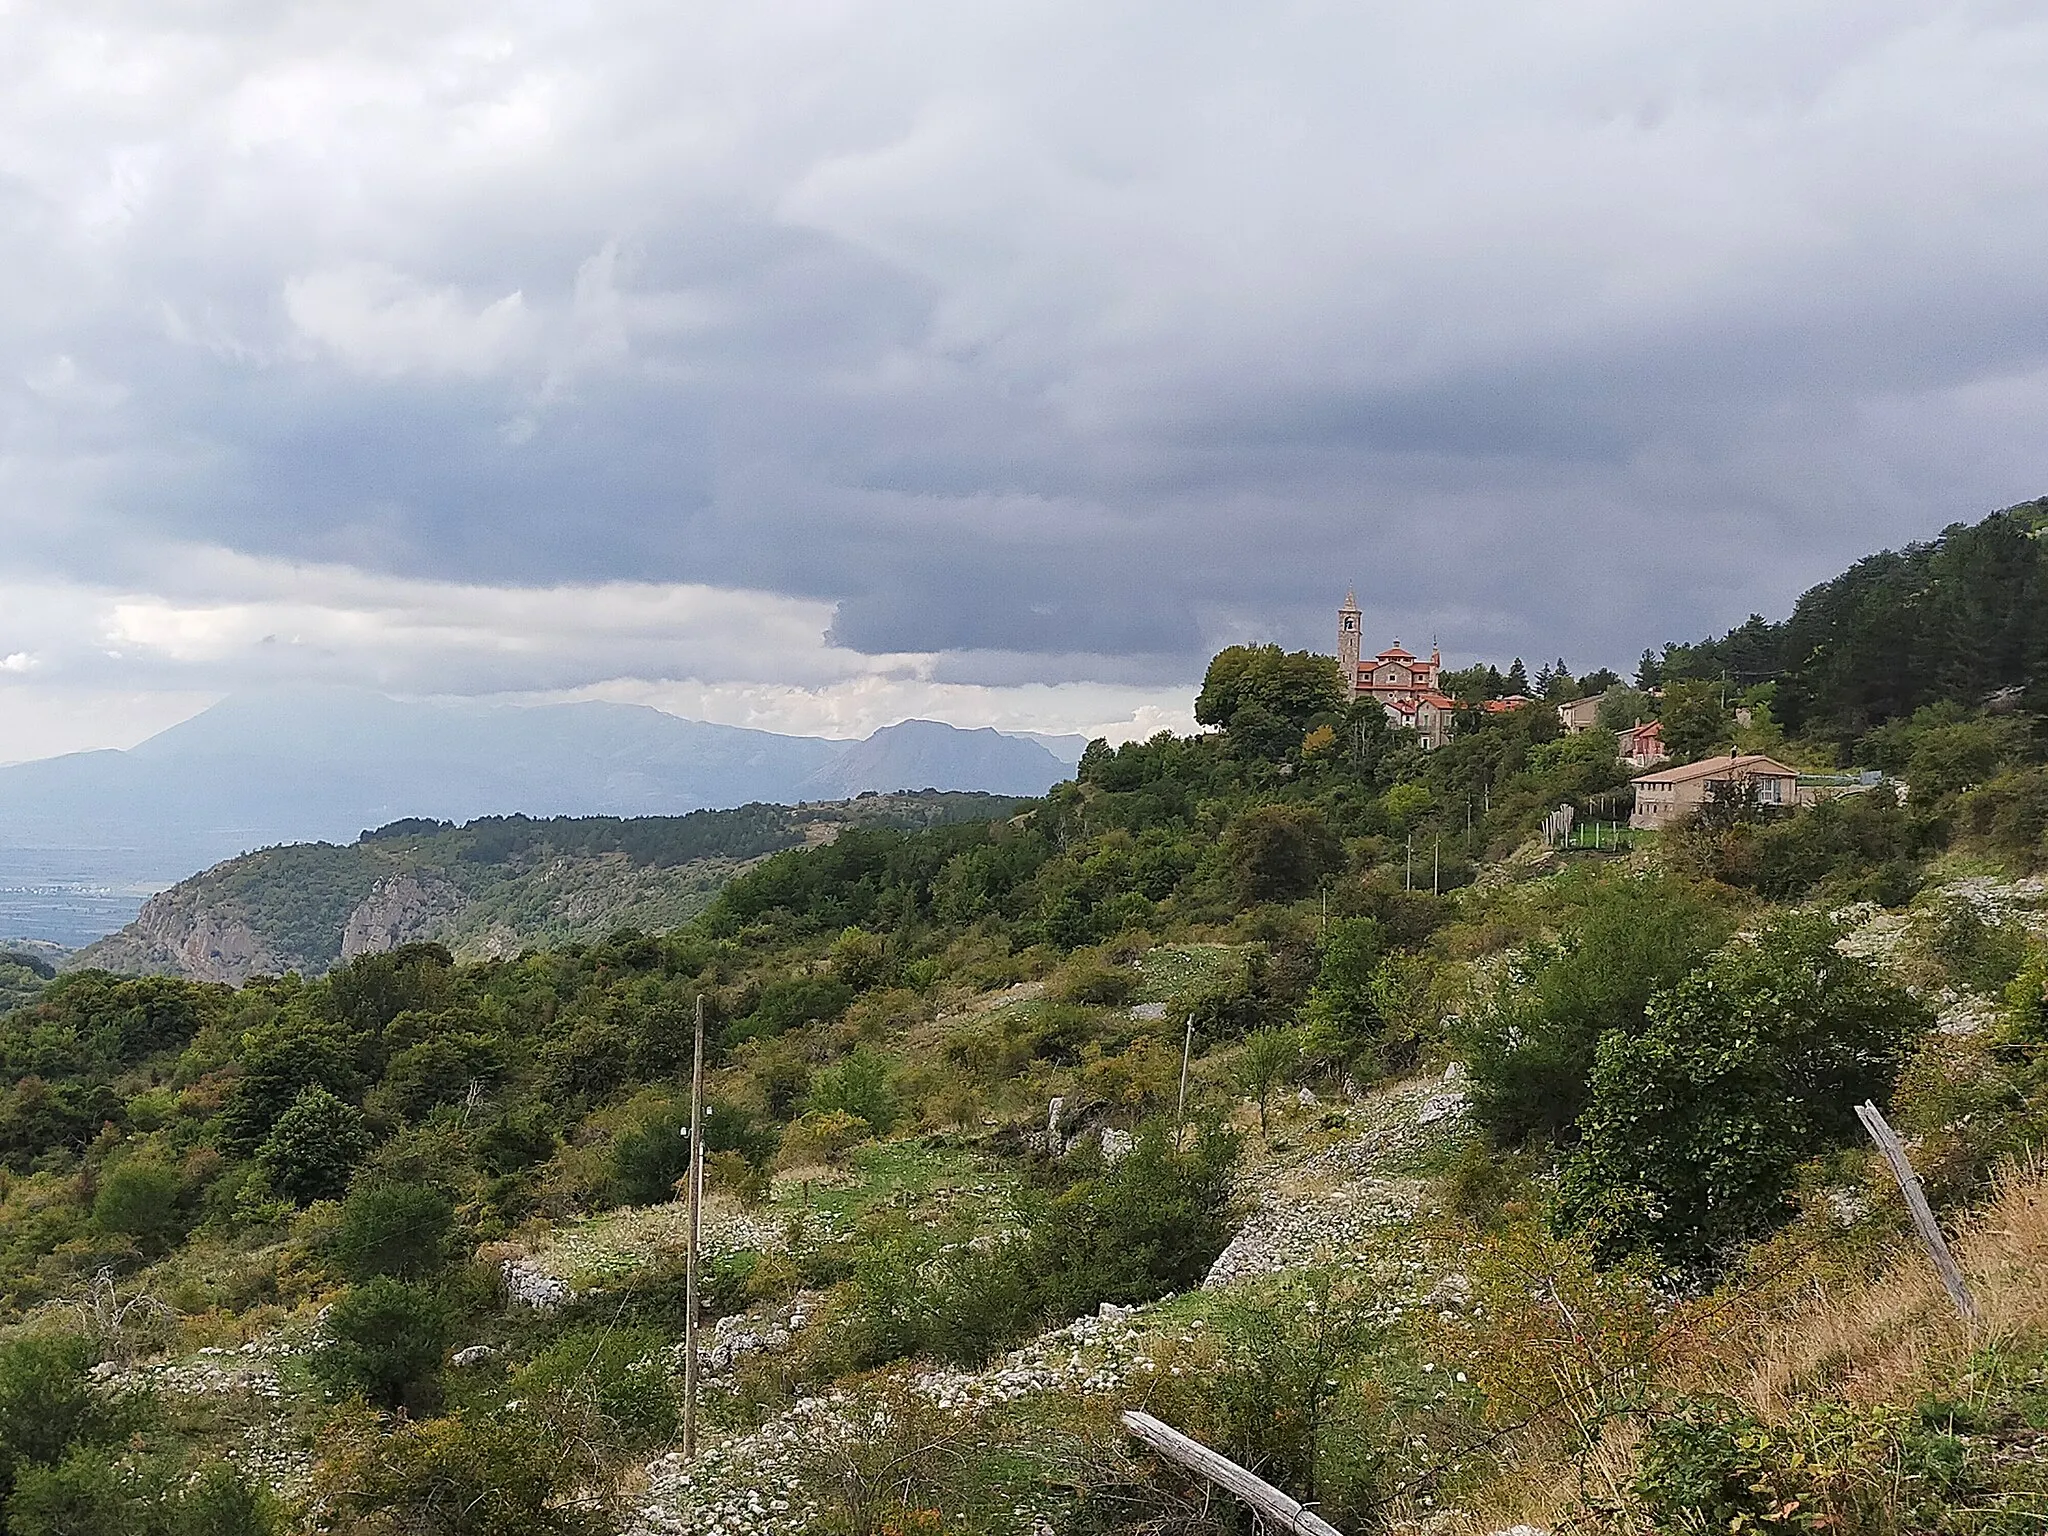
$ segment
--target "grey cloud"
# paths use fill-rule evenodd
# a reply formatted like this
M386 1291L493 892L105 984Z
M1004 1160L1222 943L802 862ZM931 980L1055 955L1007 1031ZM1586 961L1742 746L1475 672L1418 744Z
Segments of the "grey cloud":
M1467 654L1563 654L1582 667L1775 609L1855 555L2041 490L2048 395L2018 384L2048 364L2044 95L2048 27L2022 7L1728 7L1681 17L1466 4L1376 18L1315 8L931 6L798 15L775 7L508 9L487 26L452 6L222 10L174 38L150 10L19 11L0 137L34 146L0 190L0 249L36 294L0 301L0 526L16 550L82 577L114 581L179 542L453 581L538 585L619 577L754 587L835 604L834 641L870 653L940 651L946 680L1147 682L1189 676L1215 643L1249 636L1322 645L1341 590L1355 582L1377 628ZM65 81L92 25L158 65L118 108ZM28 386L63 356L84 384L69 400ZM578 667L535 662L527 687L576 686Z

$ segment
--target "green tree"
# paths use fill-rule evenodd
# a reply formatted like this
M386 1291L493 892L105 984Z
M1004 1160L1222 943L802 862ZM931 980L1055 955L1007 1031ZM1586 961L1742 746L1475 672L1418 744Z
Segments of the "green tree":
M313 1355L313 1371L334 1397L358 1395L384 1410L432 1408L437 1395L439 1374L451 1343L452 1323L445 1303L429 1290L391 1278L378 1277L348 1291L331 1307L326 1320L327 1339Z
M1323 936L1315 981L1301 1009L1308 1055L1341 1073L1376 1049L1383 1026L1373 989L1373 976L1388 948L1384 927L1374 918L1355 918L1333 921Z
M1240 813L1229 825L1221 843L1234 893L1240 905L1249 906L1260 902L1292 899L1313 893L1322 877L1343 867L1343 847L1313 807L1268 804Z
M1347 692L1334 659L1305 652L1286 653L1276 645L1229 647L1212 659L1194 709L1198 722L1224 727L1238 753L1273 760L1297 752L1306 733L1319 716L1342 714Z
M1474 1112L1499 1145L1568 1136L1588 1101L1597 1048L1605 1035L1641 1033L1651 997L1680 981L1716 947L1729 930L1729 920L1691 887L1671 877L1602 881L1585 888L1554 943L1535 945L1502 973L1494 990L1468 1009L1460 1033L1472 1074Z
M176 1170L150 1159L132 1159L113 1166L105 1173L93 1202L93 1221L103 1232L130 1237L145 1254L162 1253L177 1240L183 1225L179 1210L182 1180Z
M1560 1220L1588 1231L1609 1260L1643 1249L1674 1270L1710 1275L1787 1216L1795 1167L1813 1154L1859 1139L1854 1105L1887 1095L1909 1043L1929 1020L1925 1008L1866 961L1840 952L1838 926L1814 914L1779 917L1754 940L1734 943L1650 1005L1647 1029L1609 1032L1601 1038L1580 1142L1565 1161L1559 1192Z
M26 1467L21 1471L8 1506L6 1528L10 1536L132 1536L147 1516L142 1492L103 1449L82 1446L57 1464Z
M302 1089L258 1149L258 1160L276 1191L300 1203L337 1196L344 1190L353 1171L369 1150L372 1141L360 1111L320 1086Z
M1522 657L1516 656L1503 680L1504 692L1506 696L1528 696L1530 688L1530 682Z
M863 1045L837 1064L818 1071L812 1078L805 1108L812 1113L843 1113L865 1122L876 1135L886 1135L896 1122L898 1110L892 1083L889 1058Z
M856 927L849 927L843 931L833 945L829 956L832 972L837 979L855 992L863 992L882 984L888 977L886 944L881 936Z
M1237 1069L1238 1082L1256 1102L1259 1114L1261 1137L1269 1135L1268 1113L1271 1095L1292 1080L1302 1061L1301 1041L1294 1031L1279 1029L1265 1029L1254 1032L1246 1038Z
M1732 740L1733 722L1722 702L1722 684L1710 681L1673 682L1666 690L1660 715L1666 750L1681 763L1693 761L1727 747Z
M1640 723L1655 718L1656 712L1655 702L1647 692L1634 688L1615 687L1608 690L1602 695L1597 714L1598 725L1606 729L1618 733Z

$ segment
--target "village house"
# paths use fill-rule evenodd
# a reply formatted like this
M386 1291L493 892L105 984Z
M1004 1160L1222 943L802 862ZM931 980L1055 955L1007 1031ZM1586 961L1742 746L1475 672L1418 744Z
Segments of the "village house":
M1618 754L1632 766L1641 769L1648 769L1666 760L1669 755L1663 743L1661 721L1640 722L1618 735Z
M1597 726L1601 696L1595 695L1589 697L1565 702L1556 706L1564 733L1568 735L1580 734Z
M1745 785L1753 788L1759 805L1792 808L1800 802L1797 770L1764 755L1730 755L1654 770L1633 780L1636 807L1629 821L1632 828L1657 830L1697 813L1718 785Z
M1403 649L1398 642L1369 661L1361 659L1362 613L1352 592L1338 612L1338 658L1349 700L1371 697L1382 705L1391 723L1416 732L1420 745L1429 750L1443 744L1451 733L1457 702L1440 691L1441 657L1436 649L1426 661Z

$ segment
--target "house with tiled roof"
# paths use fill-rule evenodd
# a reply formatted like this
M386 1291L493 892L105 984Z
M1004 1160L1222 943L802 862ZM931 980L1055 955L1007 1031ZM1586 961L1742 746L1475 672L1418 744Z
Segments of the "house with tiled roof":
M1753 791L1760 806L1791 808L1800 803L1798 770L1761 754L1729 754L1682 765L1657 768L1633 780L1636 807L1629 821L1632 828L1657 830L1697 813L1719 785L1739 785Z
M1618 748L1620 756L1638 769L1648 769L1666 760L1669 755L1664 745L1660 721L1642 722L1618 734Z

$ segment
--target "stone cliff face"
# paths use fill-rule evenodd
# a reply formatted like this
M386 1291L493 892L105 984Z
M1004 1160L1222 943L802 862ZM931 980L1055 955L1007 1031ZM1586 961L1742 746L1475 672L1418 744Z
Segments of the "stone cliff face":
M460 914L467 901L461 892L447 882L404 875L385 880L350 915L343 930L340 957L344 963L366 954L381 953L409 943L441 937L448 923Z
M187 887L176 887L150 898L129 928L78 953L70 963L73 967L92 966L125 973L166 973L237 986L255 974L280 974L293 968L291 958L280 954L258 932L250 914L236 901L205 902Z

